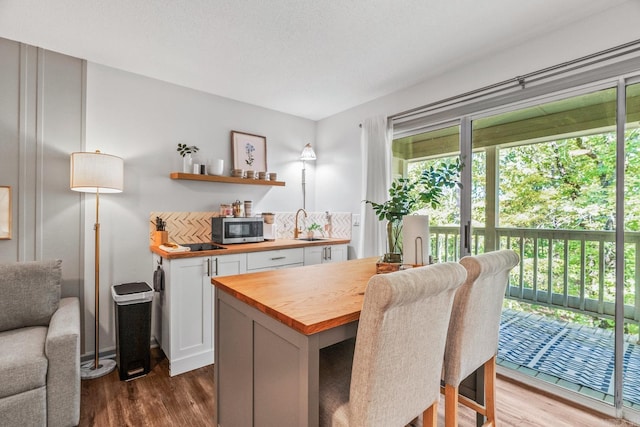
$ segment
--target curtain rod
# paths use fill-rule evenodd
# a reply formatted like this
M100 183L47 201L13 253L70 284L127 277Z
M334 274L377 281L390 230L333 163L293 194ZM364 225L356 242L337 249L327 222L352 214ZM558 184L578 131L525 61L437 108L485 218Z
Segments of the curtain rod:
M640 39L638 39L624 44L568 61L496 83L477 89L405 111L389 116L389 119L407 118L414 115L423 114L436 107L450 106L459 103L483 96L496 93L519 86L524 89L526 84L599 63L634 52L640 51ZM619 52L630 47L635 47L627 51ZM596 60L586 63L582 63L593 59ZM581 64L577 66L568 68L576 64ZM612 53L614 55L604 56ZM358 126L362 127L362 123Z

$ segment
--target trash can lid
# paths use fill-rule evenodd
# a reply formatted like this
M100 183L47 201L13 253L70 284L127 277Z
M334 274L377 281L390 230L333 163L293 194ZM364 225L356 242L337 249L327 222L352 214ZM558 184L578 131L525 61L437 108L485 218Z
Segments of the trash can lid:
M143 292L147 292L152 290L150 286L145 282L134 282L130 283L126 283L118 285L113 285L116 295L126 295Z
M124 305L152 301L154 292L152 288L145 282L133 282L119 285L113 285L111 288L112 296L115 302L119 305Z

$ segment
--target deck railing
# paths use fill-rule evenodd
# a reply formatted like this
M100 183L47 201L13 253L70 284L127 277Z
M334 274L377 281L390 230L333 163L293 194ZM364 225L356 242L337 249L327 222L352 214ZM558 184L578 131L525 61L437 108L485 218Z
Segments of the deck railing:
M520 255L521 262L512 273L505 297L525 302L573 311L600 318L612 318L615 313L615 233L611 231L587 231L536 229L496 228L496 240L499 248L511 248ZM640 232L625 233L625 273L624 317L629 322L640 323ZM432 257L440 261L454 261L458 260L460 237L458 227L435 227L430 227ZM485 228L472 228L472 254L485 252Z

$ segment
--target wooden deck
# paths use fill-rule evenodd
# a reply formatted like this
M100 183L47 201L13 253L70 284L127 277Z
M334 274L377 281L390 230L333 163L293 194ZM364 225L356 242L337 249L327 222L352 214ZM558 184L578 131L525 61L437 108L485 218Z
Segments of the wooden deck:
M614 339L612 330L590 327L547 318L540 315L512 310L504 310L502 318L498 357L498 364L585 395L613 404ZM640 348L635 335L626 337L624 349L624 378L623 397L625 405L636 410L640 410Z

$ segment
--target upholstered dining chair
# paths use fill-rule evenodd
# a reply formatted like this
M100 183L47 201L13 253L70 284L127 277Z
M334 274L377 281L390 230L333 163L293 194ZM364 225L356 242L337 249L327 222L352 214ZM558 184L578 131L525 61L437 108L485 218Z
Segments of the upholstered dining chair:
M456 293L448 333L444 358L445 427L458 426L458 403L462 403L487 418L484 426L496 426L495 401L495 366L499 334L499 326L503 301L510 271L519 263L519 256L512 250L501 250L474 256L468 256L461 259L460 263L468 271L466 280ZM459 386L464 379L484 365L484 386L485 404L481 405L459 394Z
M320 426L350 426L383 427L404 426L424 411L426 417L436 418L445 342L455 291L465 281L466 271L460 264L449 262L386 274L377 275L371 278L365 292L356 338L322 349L320 356Z

